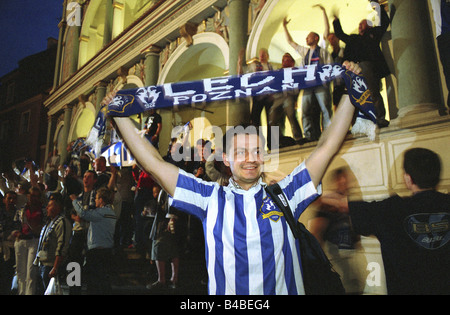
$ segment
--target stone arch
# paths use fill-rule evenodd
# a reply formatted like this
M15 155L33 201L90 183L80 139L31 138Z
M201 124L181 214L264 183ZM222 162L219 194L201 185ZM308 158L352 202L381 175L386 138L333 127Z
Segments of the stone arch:
M184 75L191 69L183 69L179 66L185 65L188 61L193 59L197 62L196 66L206 66L210 65L219 68L214 71L216 76L222 76L228 68L229 62L229 48L224 38L217 34L212 32L205 32L193 36L193 45L188 47L185 42L181 45L173 52L160 73L158 80L158 84L179 81L183 81L183 78L189 78L189 74ZM191 74L191 79L196 79L196 76ZM206 51L211 55L213 56L207 56ZM202 60L200 60L200 57L207 57ZM180 72L181 69L185 72Z
M158 78L158 84L183 81L200 80L206 78L225 76L229 67L229 48L227 43L224 38L217 34L212 32L205 32L193 36L193 45L188 46L184 42L175 50L167 61ZM196 125L190 135L190 142L193 146L196 140L203 136L202 130L211 126L218 126L222 127L224 117L226 117L226 109L223 103L215 104L202 104L192 107L174 108L170 112L162 110L161 114L163 121L163 130L159 140L164 145L170 141L172 128L190 122Z
M76 139L80 137L86 137L91 129L95 121L96 110L94 105L90 102L86 102L83 104L79 104L76 111L73 116L71 125L69 131L68 140L69 142Z
M53 140L54 148L56 148L58 152L58 154L61 154L62 150L66 150L67 144L67 139L63 139L62 134L63 130L64 122L63 120L60 120L57 124L56 126L54 135Z
M312 7L318 3L314 0L293 1L287 0L267 0L263 8L256 19L249 36L246 49L246 59L249 60L258 56L258 52L260 48L264 48L268 49L269 55L269 61L277 68L281 68L281 62L283 54L287 52L291 54L296 61L296 66L302 66L302 61L300 55L289 45L285 37L283 26L283 18L286 16L291 20L288 26L289 31L294 41L303 46L306 46L305 39L309 32L313 31L319 34L322 41L325 29L325 25L322 11L318 8ZM330 32L333 32L332 15L334 11L339 10L339 15L343 29L348 34L357 33L357 28L360 21L365 18L371 18L373 11L370 6L366 6L359 1L353 0L346 1L345 4L337 0L331 0L322 4L325 8L327 12L330 28ZM301 106L302 93L300 93L298 101L298 118L302 125ZM384 86L382 92L387 113L389 113L387 96L385 91L389 90ZM287 119L285 125L286 136L291 136L290 126ZM265 114L261 118L264 125L266 123ZM340 46L346 46L342 41ZM385 86L385 80L382 81Z
M294 58L298 61L299 57L293 48L288 44L283 31L282 22L285 15L291 20L288 26L290 32L294 40L301 45L306 46L305 39L308 33L313 31L319 34L322 40L325 27L322 11L318 8L312 6L317 5L317 1L313 0L294 1L288 0L268 0L257 17L250 33L247 45L247 60L257 57L259 48L268 48L271 62L280 65L282 56L286 52L291 53ZM333 32L332 15L334 11L339 11L339 16L344 30L349 34L356 33L359 22L364 18L369 18L373 13L371 8L361 4L360 0L349 0L344 4L338 0L331 0L322 4L326 9L330 26L330 32Z
M126 79L126 82L121 88L125 88L123 86L127 86L126 89L127 87L132 85L135 87L144 87L145 85L144 83L138 76L134 75L128 75ZM132 86L131 88L133 88Z
M103 46L104 25L106 10L106 0L91 0L83 18L83 21L80 32L80 36L78 66L80 67L90 60Z

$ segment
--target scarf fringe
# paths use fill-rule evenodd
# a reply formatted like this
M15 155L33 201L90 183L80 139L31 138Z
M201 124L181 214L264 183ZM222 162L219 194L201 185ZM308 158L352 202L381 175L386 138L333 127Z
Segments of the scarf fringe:
M370 120L359 117L357 117L355 123L352 127L351 132L353 135L362 134L366 135L371 141L374 141L376 136L377 125Z
M97 157L101 154L101 150L103 143L103 138L101 137L99 137L99 130L95 128L92 128L88 136L85 141L85 143L93 148L93 152L95 156L96 157Z

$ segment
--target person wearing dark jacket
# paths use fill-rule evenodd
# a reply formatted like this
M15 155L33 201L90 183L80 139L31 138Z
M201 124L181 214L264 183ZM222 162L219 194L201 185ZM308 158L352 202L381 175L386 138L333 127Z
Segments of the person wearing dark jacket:
M335 194L323 195L322 202L334 207L340 213L345 213L350 216L352 228L355 233L366 236L371 235L376 236L380 243L386 279L387 293L391 295L416 295L433 294L446 295L450 294L450 254L450 230L449 226L450 208L450 195L436 190L440 179L442 161L435 152L425 148L411 148L404 153L403 176L406 188L411 192L411 196L401 197L396 194L384 200L367 202L363 201L348 201L347 196Z
M359 63L372 97L376 112L378 128L386 127L390 124L385 118L386 112L383 99L380 93L381 83L381 79L389 75L390 71L380 47L380 42L390 23L390 20L383 6L380 6L381 22L380 26L372 27L366 19L362 20L359 25L359 33L347 35L343 30L339 19L335 16L333 23L335 34L338 38L346 44L343 59Z

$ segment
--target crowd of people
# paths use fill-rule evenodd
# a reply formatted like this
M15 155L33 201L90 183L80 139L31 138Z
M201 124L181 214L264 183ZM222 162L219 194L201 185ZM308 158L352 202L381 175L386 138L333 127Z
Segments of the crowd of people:
M143 260L155 262L159 280L146 286L150 290L177 287L179 259L182 254L197 255L202 262L203 248L201 225L197 220L177 211L168 205L168 197L152 176L137 165L121 167L108 164L104 156L95 158L82 141L76 140L67 147L68 157L61 166L57 150L51 153L44 168L38 168L33 161L26 161L23 171L11 172L3 175L1 188L3 199L0 218L2 253L0 281L2 285L1 294L15 293L20 294L43 294L52 276L65 274L65 268L68 262L76 262L82 269L85 281L81 285L69 286L69 294L81 294L83 285L87 287L87 292L91 294L108 294L111 290L108 268L113 260L113 255L127 248L133 248ZM207 154L208 141L201 139L191 148L173 138L171 142L165 160L177 165L199 178L227 182L226 168ZM158 113L153 113L145 127L147 140L157 146L158 142L152 133L162 130ZM166 283L164 268L167 261L172 265L172 278ZM160 128L151 128L153 121ZM184 141L189 137L184 133ZM200 280L206 282L206 276ZM189 127L183 131L189 132Z
M380 25L376 26L369 24L366 19L361 21L358 28L358 34L347 35L342 29L339 19L334 12L333 17L334 33L330 32L330 27L326 10L321 4L313 6L322 10L325 27L322 41L319 34L311 31L306 38L306 46L302 46L295 41L288 30L289 19L285 17L282 23L287 42L292 46L300 58L298 66L319 65L336 63L342 64L344 60L357 62L361 68L374 101L378 128L388 127L389 122L386 118L385 104L380 93L381 87L381 79L391 74L380 47L380 42L390 23L386 10L386 5L381 7ZM280 147L295 144L302 144L306 142L317 141L322 133L330 124L334 109L338 106L342 96L345 92L345 86L342 79L338 78L331 83L312 88L304 89L301 99L302 129L297 116L297 103L300 91L291 91L279 94L257 96L252 99L251 123L256 126L261 126L261 113L265 110L267 125L267 147L271 148L271 127L276 126L280 128ZM269 60L269 51L265 48L260 48L257 59L244 65L244 58L245 50L241 50L238 61L238 67L237 72L240 74L258 71L273 70L274 66ZM286 52L283 56L281 62L281 68L293 67L297 64L291 54ZM292 137L286 137L285 126L286 117L291 127ZM341 40L345 45L340 45Z

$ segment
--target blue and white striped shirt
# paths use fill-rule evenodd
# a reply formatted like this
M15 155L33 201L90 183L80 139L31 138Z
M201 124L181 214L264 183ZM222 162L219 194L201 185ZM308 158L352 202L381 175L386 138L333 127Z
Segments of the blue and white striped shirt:
M230 184L225 187L213 182L206 182L196 178L192 175L180 170L177 185L171 203L175 208L196 216L202 221L206 246L206 261L209 278L209 294L219 295L228 294L248 295L285 294L304 294L299 255L298 245L281 212L266 194L262 181L248 190L239 189ZM289 175L278 183L284 192L294 213L294 217L298 219L307 206L318 197L319 193L312 182L303 162Z

